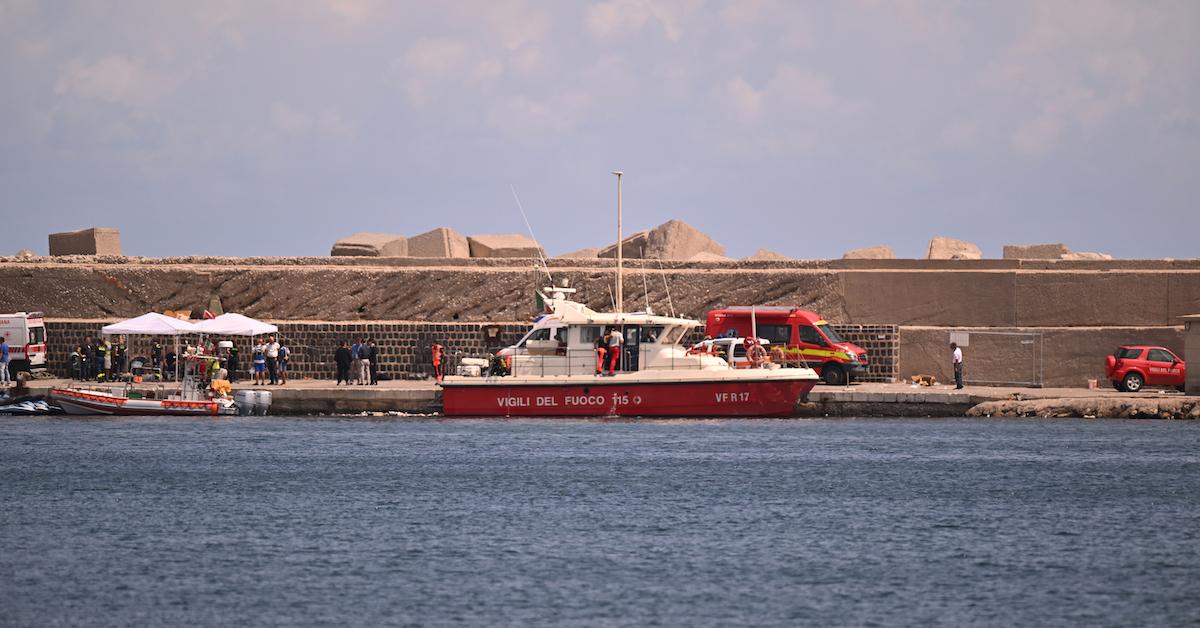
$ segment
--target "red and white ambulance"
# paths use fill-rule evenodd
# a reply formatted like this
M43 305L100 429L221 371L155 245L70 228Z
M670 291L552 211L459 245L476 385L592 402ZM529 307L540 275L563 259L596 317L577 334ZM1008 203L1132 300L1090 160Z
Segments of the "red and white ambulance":
M741 337L750 336L754 326L758 338L768 340L773 352L781 351L785 358L803 360L821 376L825 383L832 385L843 385L866 371L869 359L865 350L840 338L830 325L815 312L787 306L734 306L725 309L709 311L707 318L705 333L714 338L734 333Z
M47 350L44 317L41 312L19 312L8 314L0 314L0 334L9 346L9 368L12 375L20 371L40 370L46 368L46 354Z

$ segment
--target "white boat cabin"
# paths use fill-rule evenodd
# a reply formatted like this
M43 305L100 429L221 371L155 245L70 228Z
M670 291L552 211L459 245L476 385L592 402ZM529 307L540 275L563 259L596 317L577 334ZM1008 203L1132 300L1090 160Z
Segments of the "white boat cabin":
M688 333L700 325L698 320L654 315L650 313L602 313L565 298L565 294L574 291L568 288L547 288L548 297L543 296L548 312L537 319L532 329L517 343L502 350L500 354L511 358L511 374L515 376L570 375L594 374L598 369L597 341L609 330L620 330L623 340L617 371L728 369L732 368L725 360L715 356L697 353L680 343ZM605 355L605 367L611 356Z

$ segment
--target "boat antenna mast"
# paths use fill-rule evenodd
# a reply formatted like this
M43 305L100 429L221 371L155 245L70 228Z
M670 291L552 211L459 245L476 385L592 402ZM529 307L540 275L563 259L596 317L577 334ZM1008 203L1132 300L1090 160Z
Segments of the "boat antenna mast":
M617 178L617 242L616 246L617 260L617 264L615 298L615 307L618 314L624 311L623 306L623 289L622 282L623 264L622 241L622 183L623 171L611 171Z
M662 265L661 259L657 259L658 266L660 271L660 275L664 284L664 288L668 302L668 306L672 317L677 315L674 308L665 272Z
M533 232L531 225L527 217L522 204L518 196L514 185L510 183L510 190L521 214L528 231L537 248L542 269L547 276L551 285L553 285L553 278L550 272L544 255L544 251Z

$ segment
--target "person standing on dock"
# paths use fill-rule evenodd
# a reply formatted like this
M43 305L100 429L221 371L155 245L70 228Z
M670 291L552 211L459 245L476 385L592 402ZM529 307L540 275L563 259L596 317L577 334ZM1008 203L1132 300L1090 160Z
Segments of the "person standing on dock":
M93 368L97 370L96 380L108 379L111 368L111 358L109 348L109 341L105 338L103 338L95 344L96 358L96 363Z
M238 380L239 358L239 351L237 345L233 344L228 350L227 355L227 368L230 382L235 384Z
M277 364L280 381L280 385L285 385L287 382L287 369L290 356L290 349L285 345L280 345L278 353Z
M334 359L336 367L336 385L340 384L344 381L348 386L350 383L350 371L352 360L352 354L350 349L347 345L347 341L342 340L339 347L335 352Z
M365 338L361 338L359 344L359 353L360 365L359 380L362 385L371 385L371 376L370 374L371 364L374 358L370 345Z
M112 345L112 362L113 370L119 379L125 373L126 363L126 352L127 354L126 340L124 336L118 336L116 343Z
M952 350L952 357L955 382L955 389L959 390L963 389L963 354L961 349L955 342L951 342L950 347Z
M370 352L370 364L369 368L370 374L370 382L373 386L378 384L379 358L379 350L375 340L372 338L368 340L368 344Z
M361 368L361 341L355 340L349 349L351 358L350 374L351 380L346 383L352 383L357 384L361 383L359 376Z
M87 366L87 361L81 345L77 345L70 356L71 375L73 380L83 381L86 373Z
M0 335L0 384L7 386L11 383L10 378L9 366L10 358L9 347L5 338Z
M254 345L252 351L253 355L252 359L253 367L253 381L255 385L265 385L265 379L266 362L265 355L265 345L260 338L257 344Z
M92 337L88 336L82 346L86 367L83 372L83 376L80 380L87 379L95 379L94 367L95 363L95 348Z
M440 344L435 342L431 346L431 359L437 383L441 384L443 377L442 362L444 351L444 347Z
M277 341L275 336L270 336L264 352L266 360L266 364L269 376L270 385L278 385L278 361L280 345Z

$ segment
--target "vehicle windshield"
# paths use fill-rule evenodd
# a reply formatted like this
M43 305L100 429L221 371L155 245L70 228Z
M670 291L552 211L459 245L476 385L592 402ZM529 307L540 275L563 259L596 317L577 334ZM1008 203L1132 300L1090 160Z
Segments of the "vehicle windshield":
M818 324L817 326L830 342L835 343L840 343L845 342L832 328L829 324Z

